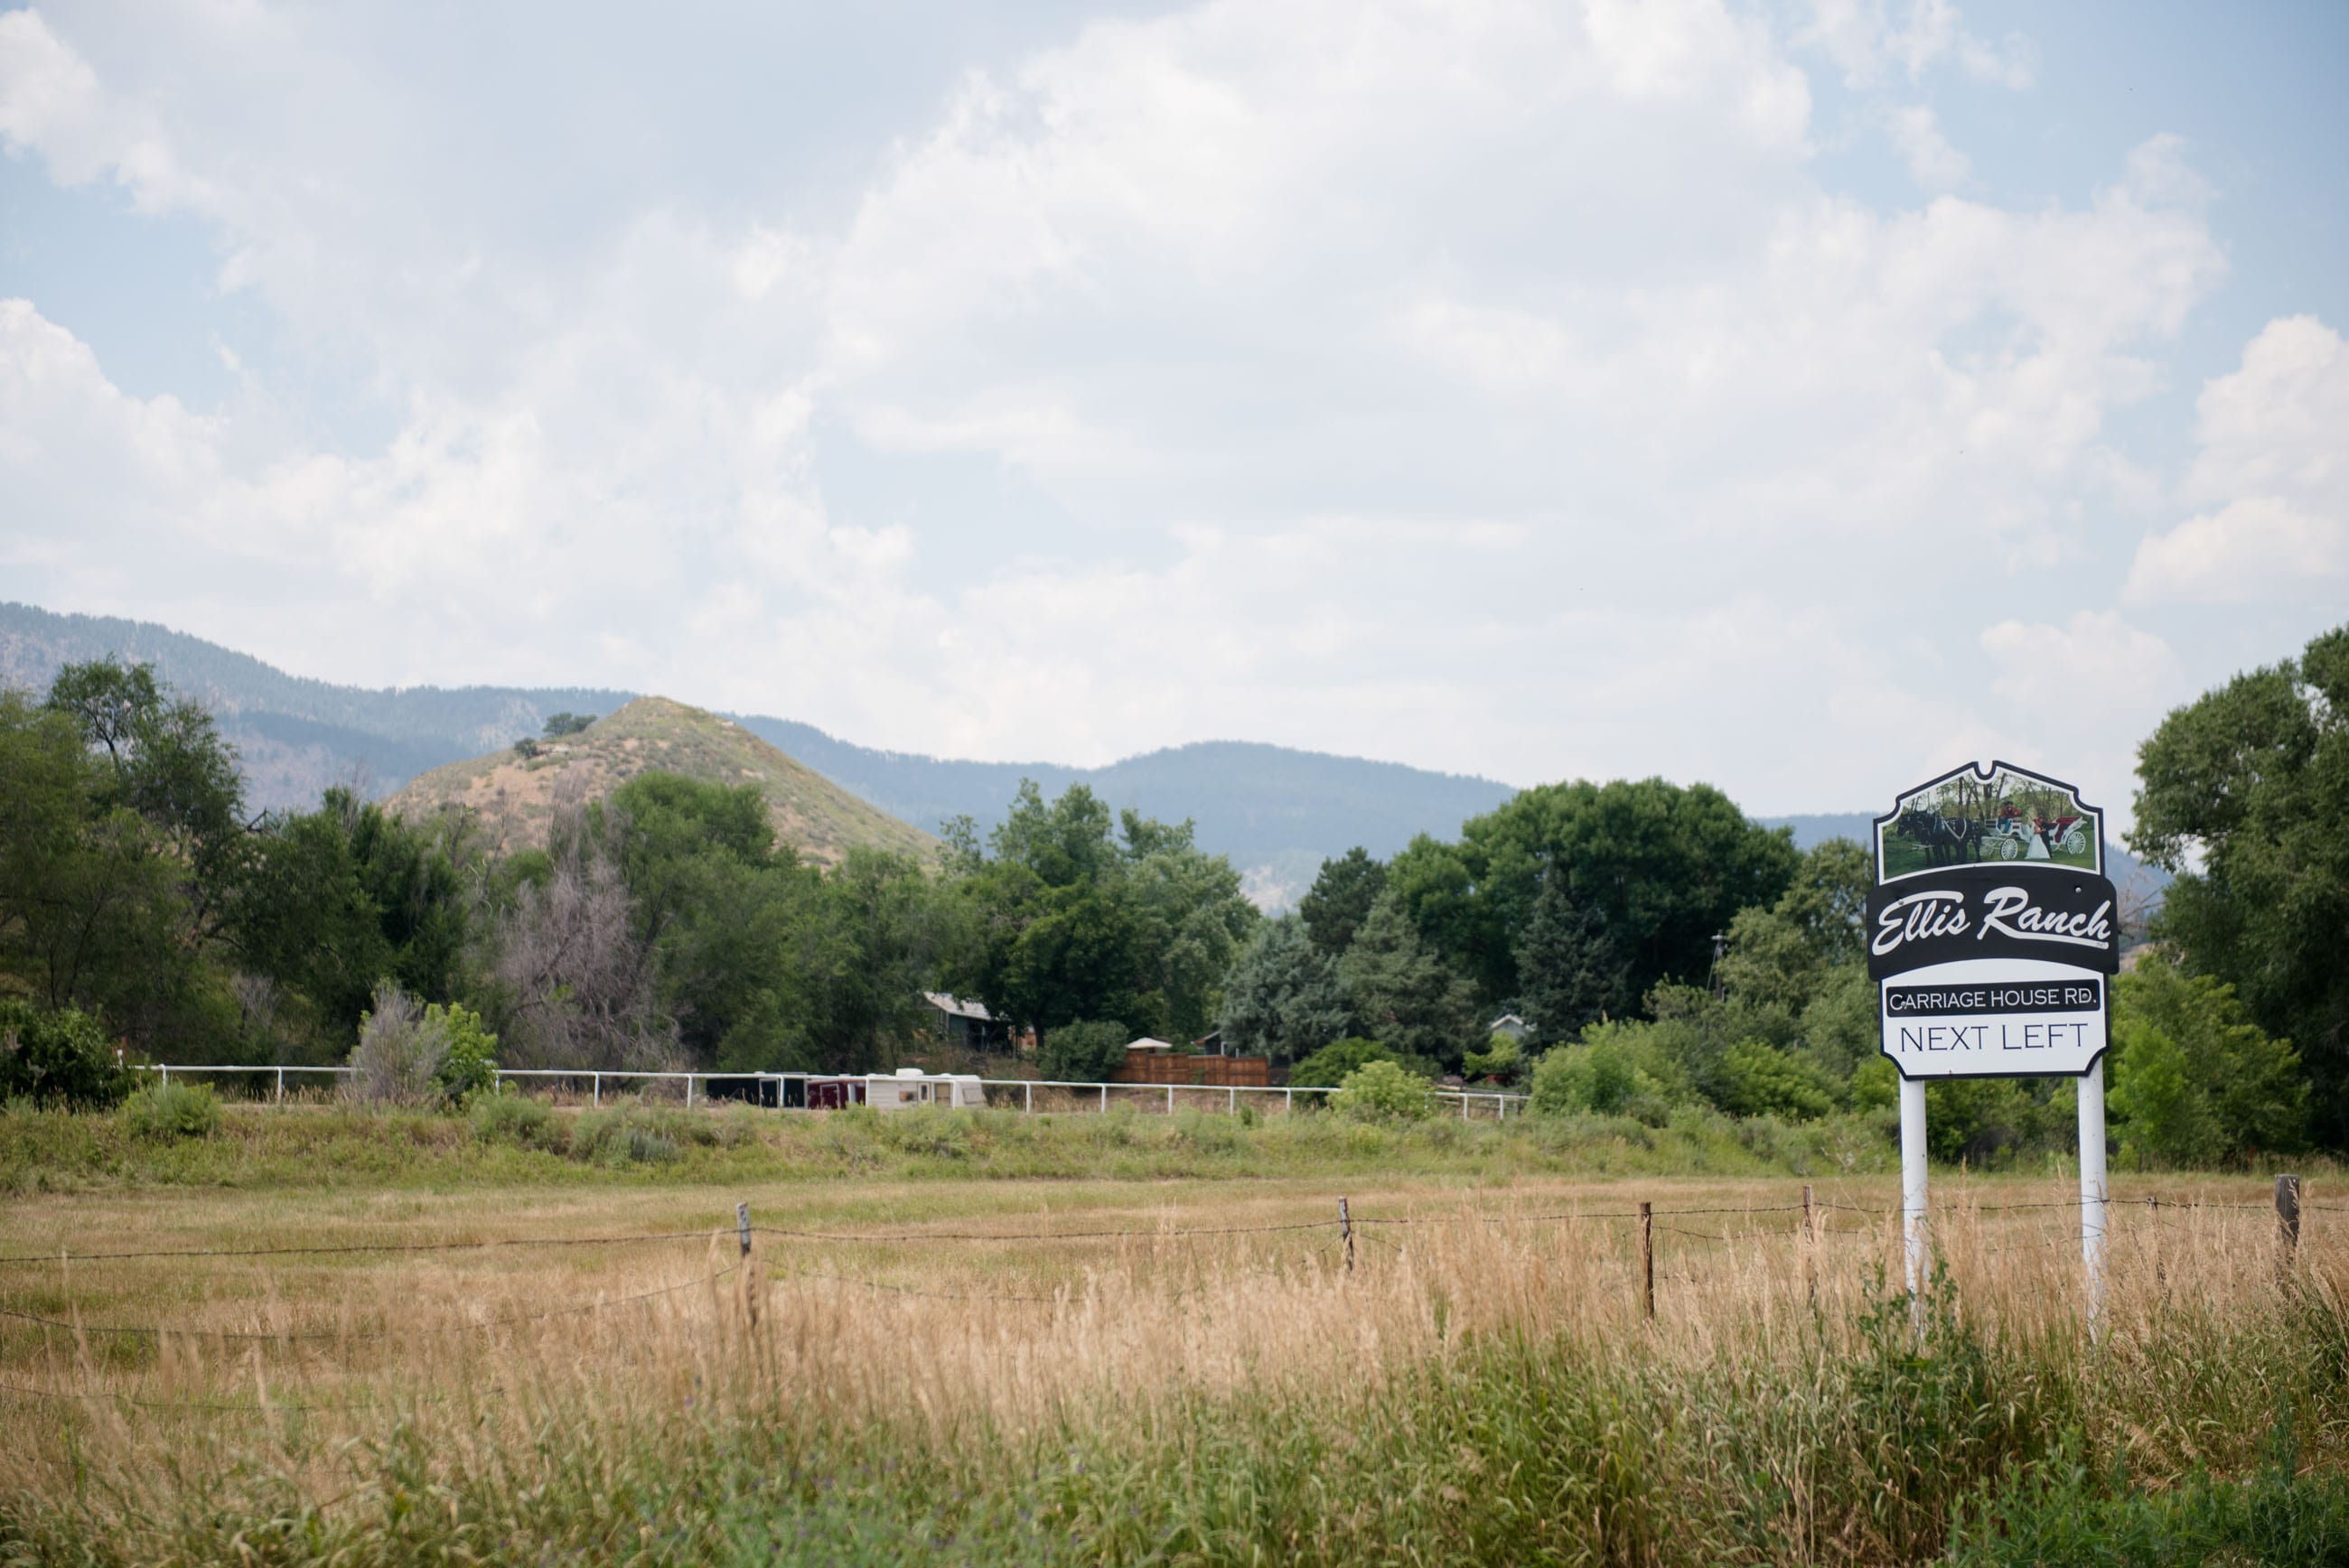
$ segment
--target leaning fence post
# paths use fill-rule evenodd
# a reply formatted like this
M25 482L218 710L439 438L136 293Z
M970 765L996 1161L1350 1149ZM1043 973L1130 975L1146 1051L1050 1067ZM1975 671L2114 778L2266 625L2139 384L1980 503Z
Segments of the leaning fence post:
M1638 1206L1642 1288L1643 1315L1652 1321L1655 1316L1654 1284L1654 1267L1652 1240L1652 1210L1651 1202L1641 1201Z
M2283 1174L2276 1177L2274 1201L2277 1216L2279 1246L2277 1264L2280 1282L2290 1284L2300 1235L2301 1208L2301 1177L2296 1174Z
M1354 1265L1354 1245L1347 1198L1341 1196L1339 1200L1340 1222L1344 1248L1345 1265L1347 1272L1352 1272Z

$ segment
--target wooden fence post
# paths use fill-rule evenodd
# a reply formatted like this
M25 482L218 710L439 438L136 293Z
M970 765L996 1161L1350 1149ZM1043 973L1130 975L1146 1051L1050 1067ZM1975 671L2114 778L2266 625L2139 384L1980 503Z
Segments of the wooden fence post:
M1353 1270L1355 1251L1347 1198L1341 1196L1339 1200L1339 1215L1344 1249L1345 1267L1350 1274Z
M1655 1316L1653 1246L1652 1242L1652 1210L1651 1202L1641 1201L1638 1207L1642 1287L1643 1313L1647 1319L1652 1321Z
M751 1259L751 1229L747 1202L738 1202L736 1213L740 1251L740 1267L743 1275L740 1289L747 1320L753 1328L759 1324L761 1301L756 1267Z
M1813 1186L1805 1184L1802 1196L1802 1216L1805 1276L1809 1305L1816 1315L1818 1305L1818 1294L1816 1266L1816 1237Z
M2280 1281L2288 1284L2292 1279L2301 1228L2301 1177L2296 1174L2283 1174L2276 1177L2274 1202L2277 1216L2279 1246L2277 1265Z

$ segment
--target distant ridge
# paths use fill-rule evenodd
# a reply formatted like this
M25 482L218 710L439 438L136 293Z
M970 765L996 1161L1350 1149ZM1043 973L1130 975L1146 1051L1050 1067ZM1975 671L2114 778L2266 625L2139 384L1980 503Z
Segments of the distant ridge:
M410 781L386 802L390 811L413 821L452 810L463 812L484 841L501 853L544 846L549 825L559 810L604 799L632 779L659 770L730 787L754 784L765 797L779 839L817 862L837 864L853 847L864 846L927 858L938 849L936 840L862 800L728 718L661 697L638 697L574 735L541 744L526 756L511 746L481 757L440 766Z
M1465 819L1493 810L1516 791L1496 781L1253 742L1204 742L1149 753L1093 769L1059 764L964 761L861 747L792 719L722 715L881 810L931 833L955 815L970 815L984 831L1001 820L1023 776L1053 793L1085 781L1111 804L1166 820L1195 820L1202 847L1229 856L1258 902L1278 909L1301 896L1323 861L1358 843L1386 857L1421 832L1454 837ZM329 784L357 781L371 794L389 795L434 768L477 758L539 732L554 712L610 715L639 694L599 688L426 687L384 690L343 686L289 675L248 655L151 624L0 603L0 683L43 689L62 664L115 654L154 662L164 679L211 705L241 753L254 805L306 809Z

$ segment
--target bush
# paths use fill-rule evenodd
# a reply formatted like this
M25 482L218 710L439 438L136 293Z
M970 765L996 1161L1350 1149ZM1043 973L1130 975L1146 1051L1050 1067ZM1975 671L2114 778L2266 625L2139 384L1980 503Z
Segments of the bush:
M445 1007L436 1003L426 1007L423 1020L427 1027L438 1027L446 1034L446 1052L434 1077L442 1096L450 1104L461 1105L476 1095L495 1093L497 1088L496 1036L484 1029L481 1016L453 1002Z
M1776 1115L1792 1119L1808 1119L1826 1115L1835 1108L1834 1088L1807 1061L1790 1052L1758 1040L1748 1040L1731 1047L1723 1056L1718 1075L1718 1102L1723 1109L1738 1116Z
M1419 1057L1403 1055L1373 1039L1351 1037L1324 1047L1295 1064L1288 1079L1289 1087L1340 1088L1352 1073L1373 1062L1392 1062L1423 1078L1433 1079L1435 1075L1434 1064Z
M221 1118L220 1101L212 1087L182 1083L157 1084L145 1087L129 1096L124 1107L125 1124L135 1136L155 1140L207 1137L218 1130Z
M1516 1037L1504 1033L1495 1033L1490 1037L1485 1051L1466 1053L1464 1061L1463 1074L1467 1079L1490 1078L1506 1084L1516 1078L1524 1066L1523 1048Z
M344 1081L347 1096L364 1104L415 1106L436 1104L444 1098L439 1076L449 1052L450 1034L445 1016L433 1017L397 984L387 980L377 985L372 1009L362 1015L358 1040L347 1061L354 1070Z
M1037 1060L1040 1070L1046 1078L1075 1082L1104 1081L1110 1073L1124 1064L1124 1047L1133 1037L1123 1024L1112 1020L1092 1021L1079 1020L1045 1032L1038 1047Z
M45 1011L24 1000L0 1001L0 1100L25 1099L37 1104L79 1109L104 1109L120 1103L132 1088L132 1075L119 1066L97 1020L74 1008Z
M633 1106L584 1112L574 1124L568 1149L574 1158L609 1166L665 1163L679 1158L688 1144L711 1145L719 1141L719 1130L706 1119L674 1108Z
M1435 1109L1428 1082L1392 1059L1368 1062L1347 1077L1330 1099L1333 1110L1341 1117L1362 1122L1406 1122L1427 1119Z
M564 1129L546 1105L523 1094L478 1094L471 1106L471 1128L476 1140L486 1144L506 1144L554 1153L564 1152L569 1141Z

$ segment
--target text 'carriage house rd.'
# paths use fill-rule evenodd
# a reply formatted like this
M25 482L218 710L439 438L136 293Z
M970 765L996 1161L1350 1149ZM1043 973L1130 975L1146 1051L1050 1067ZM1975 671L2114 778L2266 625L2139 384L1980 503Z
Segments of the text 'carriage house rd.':
M1883 1050L1906 1078L2083 1076L2108 1046L2108 979L2120 966L2116 891L2104 872L2102 812L2081 802L2074 787L2001 761L1987 768L1962 767L1900 796L1894 810L1875 822L1878 880L1864 910L1870 975L1879 983Z

